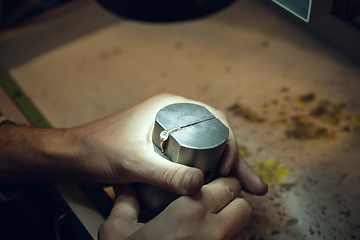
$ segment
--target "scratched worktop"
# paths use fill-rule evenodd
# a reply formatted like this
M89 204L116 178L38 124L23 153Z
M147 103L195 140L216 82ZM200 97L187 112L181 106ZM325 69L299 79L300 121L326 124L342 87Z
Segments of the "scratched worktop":
M200 20L173 24L148 24L118 20L82 37L67 43L10 69L10 73L54 127L71 127L91 121L136 104L158 93L168 92L205 102L223 111L228 115L240 145L240 150L270 186L269 194L261 198L243 194L253 208L253 219L244 231L245 239L253 240L286 239L360 239L360 96L360 67L346 56L301 30L269 10L257 1L242 0L222 12Z

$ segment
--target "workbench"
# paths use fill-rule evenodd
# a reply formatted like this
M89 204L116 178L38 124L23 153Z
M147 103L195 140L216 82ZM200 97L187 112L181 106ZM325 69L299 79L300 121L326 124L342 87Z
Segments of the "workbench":
M207 103L227 114L237 138L240 152L269 185L269 193L263 197L252 196L246 193L241 194L250 204L253 210L253 220L244 228L244 239L255 240L284 239L360 239L360 66L347 55L294 24L285 17L273 11L260 1L243 0L216 14L198 20L167 24L156 24L136 22L114 17L93 3L76 11L91 11L103 21L97 28L49 49L41 51L46 44L69 33L66 25L56 21L25 36L32 41L22 42L19 38L0 44L0 53L8 57L1 59L11 75L27 95L54 127L63 128L78 126L132 106L159 93L168 92ZM79 219L88 219L87 229L95 239L97 228L105 220L87 203L81 211ZM59 190L79 209L82 205L81 201L71 196L71 192L77 192L76 186L59 186ZM83 25L85 20L78 19ZM38 48L40 53L34 54Z

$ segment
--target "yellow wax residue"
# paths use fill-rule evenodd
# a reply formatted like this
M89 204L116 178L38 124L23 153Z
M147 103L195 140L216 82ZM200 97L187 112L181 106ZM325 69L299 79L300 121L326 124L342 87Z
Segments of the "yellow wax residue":
M282 182L284 178L288 175L289 171L281 162L273 160L260 160L262 161L258 161L253 164L253 169L260 175L261 179L265 182L270 186L273 187Z
M268 109L269 108L269 104L265 103L264 103L260 106L264 109Z
M357 127L360 127L360 113L354 113L355 123Z
M315 99L315 94L313 93L307 93L309 94L304 94L296 97L296 99L295 99L298 106L298 107L303 108L308 104L312 103Z

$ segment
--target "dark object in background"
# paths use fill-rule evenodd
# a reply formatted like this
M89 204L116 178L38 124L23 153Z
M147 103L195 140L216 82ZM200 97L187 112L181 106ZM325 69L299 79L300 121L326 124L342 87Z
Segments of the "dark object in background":
M202 17L216 12L226 7L236 0L96 0L102 5L111 12L123 17L135 20L153 22L170 22L188 20Z
M78 0L0 0L0 29L9 28L21 24L25 20L36 16L45 12L68 2L73 2Z
M149 0L96 0L103 6L110 11L122 17L123 17L135 20L153 22L170 22L194 19L214 13L224 8L236 0ZM330 13L344 20L350 20L360 15L360 0L275 0L271 0L300 18L307 22L315 20Z
M327 15L332 14L344 20L350 20L360 15L360 0L271 0L294 15L306 22L312 22L322 17Z
M15 198L10 201L0 201L0 240L7 240L19 239L36 240L41 239L52 240L62 239L71 240L88 240L92 239L89 234L75 215L70 209L59 194L51 184L30 184L28 185L22 185L20 194Z
M332 14L344 20L350 20L360 15L360 1L358 0L334 0L332 11Z

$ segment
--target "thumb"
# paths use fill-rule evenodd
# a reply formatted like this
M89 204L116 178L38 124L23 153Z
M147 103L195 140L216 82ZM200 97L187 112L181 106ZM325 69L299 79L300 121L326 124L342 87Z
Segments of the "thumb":
M113 208L109 216L105 222L100 226L98 234L99 239L106 240L120 239L124 239L132 234L143 226L143 224L137 222L138 217L140 208L137 199L136 194L134 190L131 185L123 185L114 187L115 195L115 199Z
M142 174L139 181L140 182L152 185L163 189L168 191L182 195L193 195L199 192L204 182L204 177L202 172L199 168L190 167L180 164L175 163L161 157L154 152L147 156L147 160L151 163L148 167L146 173Z

